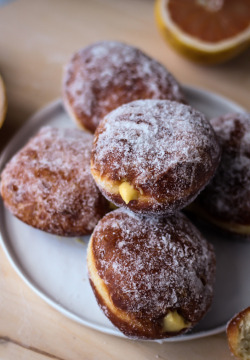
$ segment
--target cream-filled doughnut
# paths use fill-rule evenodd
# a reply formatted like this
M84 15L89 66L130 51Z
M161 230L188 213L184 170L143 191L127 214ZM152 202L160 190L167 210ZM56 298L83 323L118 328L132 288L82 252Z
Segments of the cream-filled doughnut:
M220 148L214 131L204 115L189 106L166 100L139 100L123 105L107 115L96 130L94 140L91 159L91 172L102 193L117 206L125 206L135 212L161 215L167 213L172 213L184 207L193 200L209 181L214 174L220 160Z
M98 223L93 233L89 244L87 260L90 282L98 302L107 317L127 336L144 339L158 339L175 336L184 332L191 328L201 319L208 309L212 301L215 272L215 257L212 245L205 240L200 233L184 215L179 213L164 219L141 216L123 208L105 215Z

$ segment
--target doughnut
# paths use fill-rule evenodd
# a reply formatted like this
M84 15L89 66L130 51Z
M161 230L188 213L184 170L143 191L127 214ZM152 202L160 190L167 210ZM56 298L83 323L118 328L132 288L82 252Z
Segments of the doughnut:
M5 85L1 76L1 73L0 76L0 128L1 128L5 119L7 110L7 101Z
M79 236L90 234L101 217L107 212L108 204L97 188L91 175L90 168L90 159L93 136L78 129L61 129L50 127L44 127L9 161L1 175L1 194L5 204L11 213L27 224L44 231L63 236Z
M228 324L227 329L227 335L229 347L232 353L237 359L244 360L250 360L250 306L233 317Z
M104 313L117 328L127 336L142 339L159 339L175 336L187 331L200 321L210 306L213 295L213 288L215 273L215 257L212 245L205 240L200 233L184 215L180 213L165 218L142 216L134 213L124 208L120 208L104 216L97 225L92 235L88 248L87 259L89 279L98 303Z
M118 42L110 41L103 41L91 45L75 53L65 68L63 79L63 96L65 107L69 114L76 122L79 127L89 131L94 132L99 123L106 114L119 106L134 100L150 98L155 99L166 99L184 102L186 101L179 84L171 74L159 63L145 54L137 48Z
M221 162L212 180L202 193L201 193L192 206L191 210L195 212L200 216L225 231L246 236L250 236L250 140L250 114L243 113L237 114L227 114L221 117L212 119L211 123L216 133L222 149L222 153Z
M203 114L187 105L166 100L139 100L123 105L109 113L100 124L95 133L91 159L91 172L99 188L106 198L118 206L124 206L137 213L161 215L174 212L182 208L192 201L210 180L216 170L220 156L220 149L213 129Z

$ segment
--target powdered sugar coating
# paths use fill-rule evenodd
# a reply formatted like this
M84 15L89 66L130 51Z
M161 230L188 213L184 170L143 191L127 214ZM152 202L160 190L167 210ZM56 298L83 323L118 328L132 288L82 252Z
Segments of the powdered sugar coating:
M67 236L83 235L91 232L98 221L104 214L107 207L106 202L95 185L90 172L90 156L93 136L76 129L60 129L49 127L44 127L28 143L25 147L12 158L3 171L1 177L1 193L6 205L13 214L28 224L51 233Z
M216 133L222 148L222 156L220 165L212 181L200 195L197 201L205 210L219 221L220 220L235 224L250 225L250 114L245 113L241 114L230 114L217 118L211 120L211 123Z
M189 106L166 100L138 100L122 106L107 115L97 129L95 136L92 153L92 173L96 173L100 179L108 179L112 181L128 181L136 189L153 199L154 204L149 207L148 211L154 213L160 213L172 212L184 207L195 197L211 178L219 162L220 150L214 131L204 115ZM110 198L118 206L122 204L98 184L106 197ZM127 205L134 211L140 211L137 201L133 200ZM147 208L142 211L147 212Z
M119 106L137 99L151 98L156 99L166 99L184 102L185 100L179 85L172 75L160 64L155 60L149 57L139 50L133 47L122 43L111 41L102 41L89 46L75 53L65 69L63 84L63 91L66 107L82 126L90 131L94 132L100 121L107 113Z
M157 322L161 323L163 317L170 311L177 310L187 320L193 324L200 320L211 304L215 271L215 257L212 245L208 243L184 215L179 213L164 220L152 217L142 217L124 209L118 209L107 215L98 223L92 236L92 248L98 273L107 286L110 296L115 306L142 320L151 319L152 323Z

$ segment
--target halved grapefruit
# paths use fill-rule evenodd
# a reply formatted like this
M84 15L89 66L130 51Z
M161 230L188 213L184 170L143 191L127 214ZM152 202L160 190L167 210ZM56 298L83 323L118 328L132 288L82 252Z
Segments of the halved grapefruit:
M187 57L198 62L209 64L223 62L237 55L250 45L250 0L156 0L155 11L156 17L156 21L165 38L180 52Z

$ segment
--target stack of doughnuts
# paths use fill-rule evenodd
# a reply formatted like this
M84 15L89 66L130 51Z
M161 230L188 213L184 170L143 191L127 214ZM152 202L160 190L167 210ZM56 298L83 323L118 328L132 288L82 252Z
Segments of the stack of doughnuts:
M79 127L91 132L95 131L91 159L91 172L97 186L105 198L120 208L104 216L95 227L88 248L88 261L89 279L98 303L108 318L127 336L144 339L159 339L178 335L193 327L204 316L212 301L215 266L215 256L212 247L184 215L178 212L192 202L213 176L220 160L220 148L214 131L204 115L187 105L179 84L163 66L134 47L116 42L100 42L76 52L65 69L63 84L63 96L65 107Z
M97 185L105 197L122 208L105 216L97 225L91 238L88 250L88 265L90 281L98 302L106 315L127 336L145 339L156 339L174 336L187 331L201 319L211 304L215 267L215 259L212 247L183 215L177 212L191 202L205 186L214 174L220 160L220 149L214 132L210 124L201 113L186 105L168 100L154 100L149 99L135 101L121 106L105 116L95 133L91 159L91 171Z
M248 232L249 218L246 201L232 219L226 210L231 206L229 195L240 181L248 185L248 160L247 145L250 140L249 129L250 119L248 115L232 115L209 122L202 113L189 106L177 81L162 65L136 48L121 43L105 41L94 44L75 53L65 68L63 80L63 97L65 108L80 129L66 129L44 128L8 163L1 176L1 193L6 205L15 216L30 225L48 232L65 236L79 236L92 233L88 248L87 259L90 283L99 305L111 322L129 337L143 339L161 339L178 335L188 331L200 321L211 305L215 275L215 255L212 245L207 242L197 228L180 211L192 202L209 220L223 227L230 217L232 230L239 225L241 230ZM226 178L230 185L227 192L220 191ZM242 197L234 196L241 204L248 193L242 191ZM110 212L110 202L120 208ZM221 156L221 147L223 164L219 165ZM225 169L231 166L230 175ZM228 160L231 155L234 160ZM241 167L242 173L237 172Z

